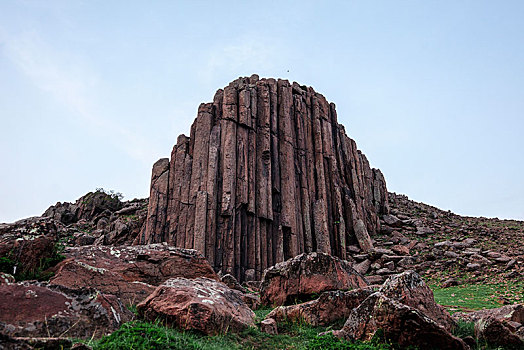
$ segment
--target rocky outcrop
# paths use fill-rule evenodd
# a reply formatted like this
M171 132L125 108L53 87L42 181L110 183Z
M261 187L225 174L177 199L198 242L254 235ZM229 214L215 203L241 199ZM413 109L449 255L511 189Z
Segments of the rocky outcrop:
M172 327L185 330L194 330L206 334L214 335L228 331L240 331L250 326L254 326L254 313L242 300L241 293L230 289L224 284L208 278L187 279L183 278L174 278L166 281L141 303L137 305L138 314L145 319L153 321L160 321Z
M331 290L348 290L360 288L367 286L367 282L360 274L353 270L350 263L324 253L311 253L309 254L301 254L292 259L285 261L265 270L261 287L261 302L267 305L282 305L286 303L295 303L303 299L310 299L311 295Z
M217 92L212 103L201 104L196 119L191 128L191 137L179 136L169 159L161 159L154 165L151 182L151 191L146 228L135 241L140 244L166 241L179 247L192 248L201 251L217 270L234 275L239 280L260 278L264 269L304 252L324 252L345 259L347 245L356 241L355 230L358 221L362 220L365 231L373 235L379 228L379 215L388 213L387 191L383 175L376 169L371 169L366 158L357 148L355 142L346 135L343 125L338 124L335 106L311 88L284 80L260 79L254 74L251 78L240 78Z
M168 279L178 277L192 278L205 277L218 280L218 277L204 257L194 250L171 247L164 243L141 246L118 246L114 247L100 246L70 247L63 252L69 258L56 265L56 275L50 280L50 284L62 286L78 290L85 288L94 288L102 292L116 295L126 304L135 304L146 298L159 285Z
M99 293L92 289L85 289L81 291L74 291L66 288L50 287L45 284L18 284L0 285L0 333L12 337L58 337L63 336L81 338L99 337L110 333L119 328L121 324L132 319L132 313L123 306L115 296Z

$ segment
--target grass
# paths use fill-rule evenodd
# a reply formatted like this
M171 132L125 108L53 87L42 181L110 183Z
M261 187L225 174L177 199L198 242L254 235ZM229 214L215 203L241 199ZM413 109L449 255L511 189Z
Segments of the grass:
M446 307L451 313L459 311L466 311L477 310L487 308L495 308L503 306L505 304L521 303L524 299L524 282L520 281L513 281L499 284L467 284L446 288L433 288L433 290L436 302Z
M86 342L96 350L113 350L120 349L124 350L153 349L199 349L203 350L226 349L262 349L333 350L392 350L397 348L392 345L382 342L377 338L368 343L343 341L330 334L319 336L318 333L327 330L322 327L312 327L295 324L285 324L278 335L271 335L260 332L255 326L237 334L231 333L214 336L207 336L191 332L180 331L166 327L158 323L152 323L140 321L133 321L124 324L121 328L110 335L97 340L93 340ZM267 313L267 309L262 312Z

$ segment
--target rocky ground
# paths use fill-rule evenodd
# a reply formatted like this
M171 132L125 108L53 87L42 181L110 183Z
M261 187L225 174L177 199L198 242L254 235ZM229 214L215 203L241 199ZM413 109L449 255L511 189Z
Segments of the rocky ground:
M195 250L172 247L164 243L141 245L133 244L143 229L147 211L147 199L122 202L118 194L100 189L83 196L74 203L58 203L47 210L42 217L29 218L10 224L0 224L0 349L71 348L74 339L83 339L98 348L114 339L113 348L121 348L132 341L128 332L140 329L140 336L133 339L142 341L155 322L183 331L197 332L202 339L226 333L241 334L251 343L229 342L223 348L231 348L342 349L346 344L387 339L401 347L413 345L423 349L433 346L444 349L488 348L494 346L518 349L524 347L524 307L522 303L524 284L524 222L459 216L393 193L389 195L390 214L381 217L381 233L370 238L363 229L346 251L346 261L321 253L302 254L267 269L261 281L249 281L240 285L232 275L216 273L204 257ZM483 305L450 315L448 311L459 311L446 303L445 308L435 302L434 293L464 286L492 286L504 291L491 310L471 311L488 307ZM310 331L310 336L303 337L289 328L291 324ZM169 348L190 348L186 338L180 344ZM395 347L381 343L377 347L390 350ZM169 331L155 329L164 337ZM457 332L465 327L471 331Z

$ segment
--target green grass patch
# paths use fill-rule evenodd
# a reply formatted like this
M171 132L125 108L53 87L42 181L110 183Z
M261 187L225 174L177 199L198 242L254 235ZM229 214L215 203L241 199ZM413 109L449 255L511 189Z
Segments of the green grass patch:
M436 302L446 307L451 313L459 311L467 311L493 308L497 308L509 303L521 303L524 298L524 282L510 282L498 284L467 284L446 288L441 288L435 287L433 290Z
M125 324L112 334L97 340L93 340L86 342L96 350L113 350L120 349L124 350L159 349L200 349L204 350L221 349L290 349L304 350L308 349L315 350L370 350L374 349L383 350L392 350L397 348L377 338L368 343L358 342L347 342L339 339L330 334L318 336L319 332L326 331L325 327L313 327L291 323L287 324L281 329L281 333L277 335L271 335L261 332L256 328L250 328L240 333L230 333L214 336L207 336L191 332L180 331L166 327L158 323L152 323L140 321L133 321Z

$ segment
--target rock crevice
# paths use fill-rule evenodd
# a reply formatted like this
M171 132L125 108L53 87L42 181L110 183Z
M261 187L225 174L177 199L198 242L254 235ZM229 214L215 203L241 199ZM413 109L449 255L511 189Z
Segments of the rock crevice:
M260 278L264 269L302 253L316 251L327 253L345 259L347 246L356 241L354 231L358 220L362 220L371 235L379 229L379 216L388 212L387 191L383 175L379 170L370 168L369 163L337 121L335 106L314 90L286 80L260 79L255 74L249 78L239 78L217 92L212 103L201 103L189 137L180 135L169 159L160 159L153 167L150 198L146 226L135 242L141 244L165 241L178 247L191 248L201 251L216 269L233 275L240 280Z

